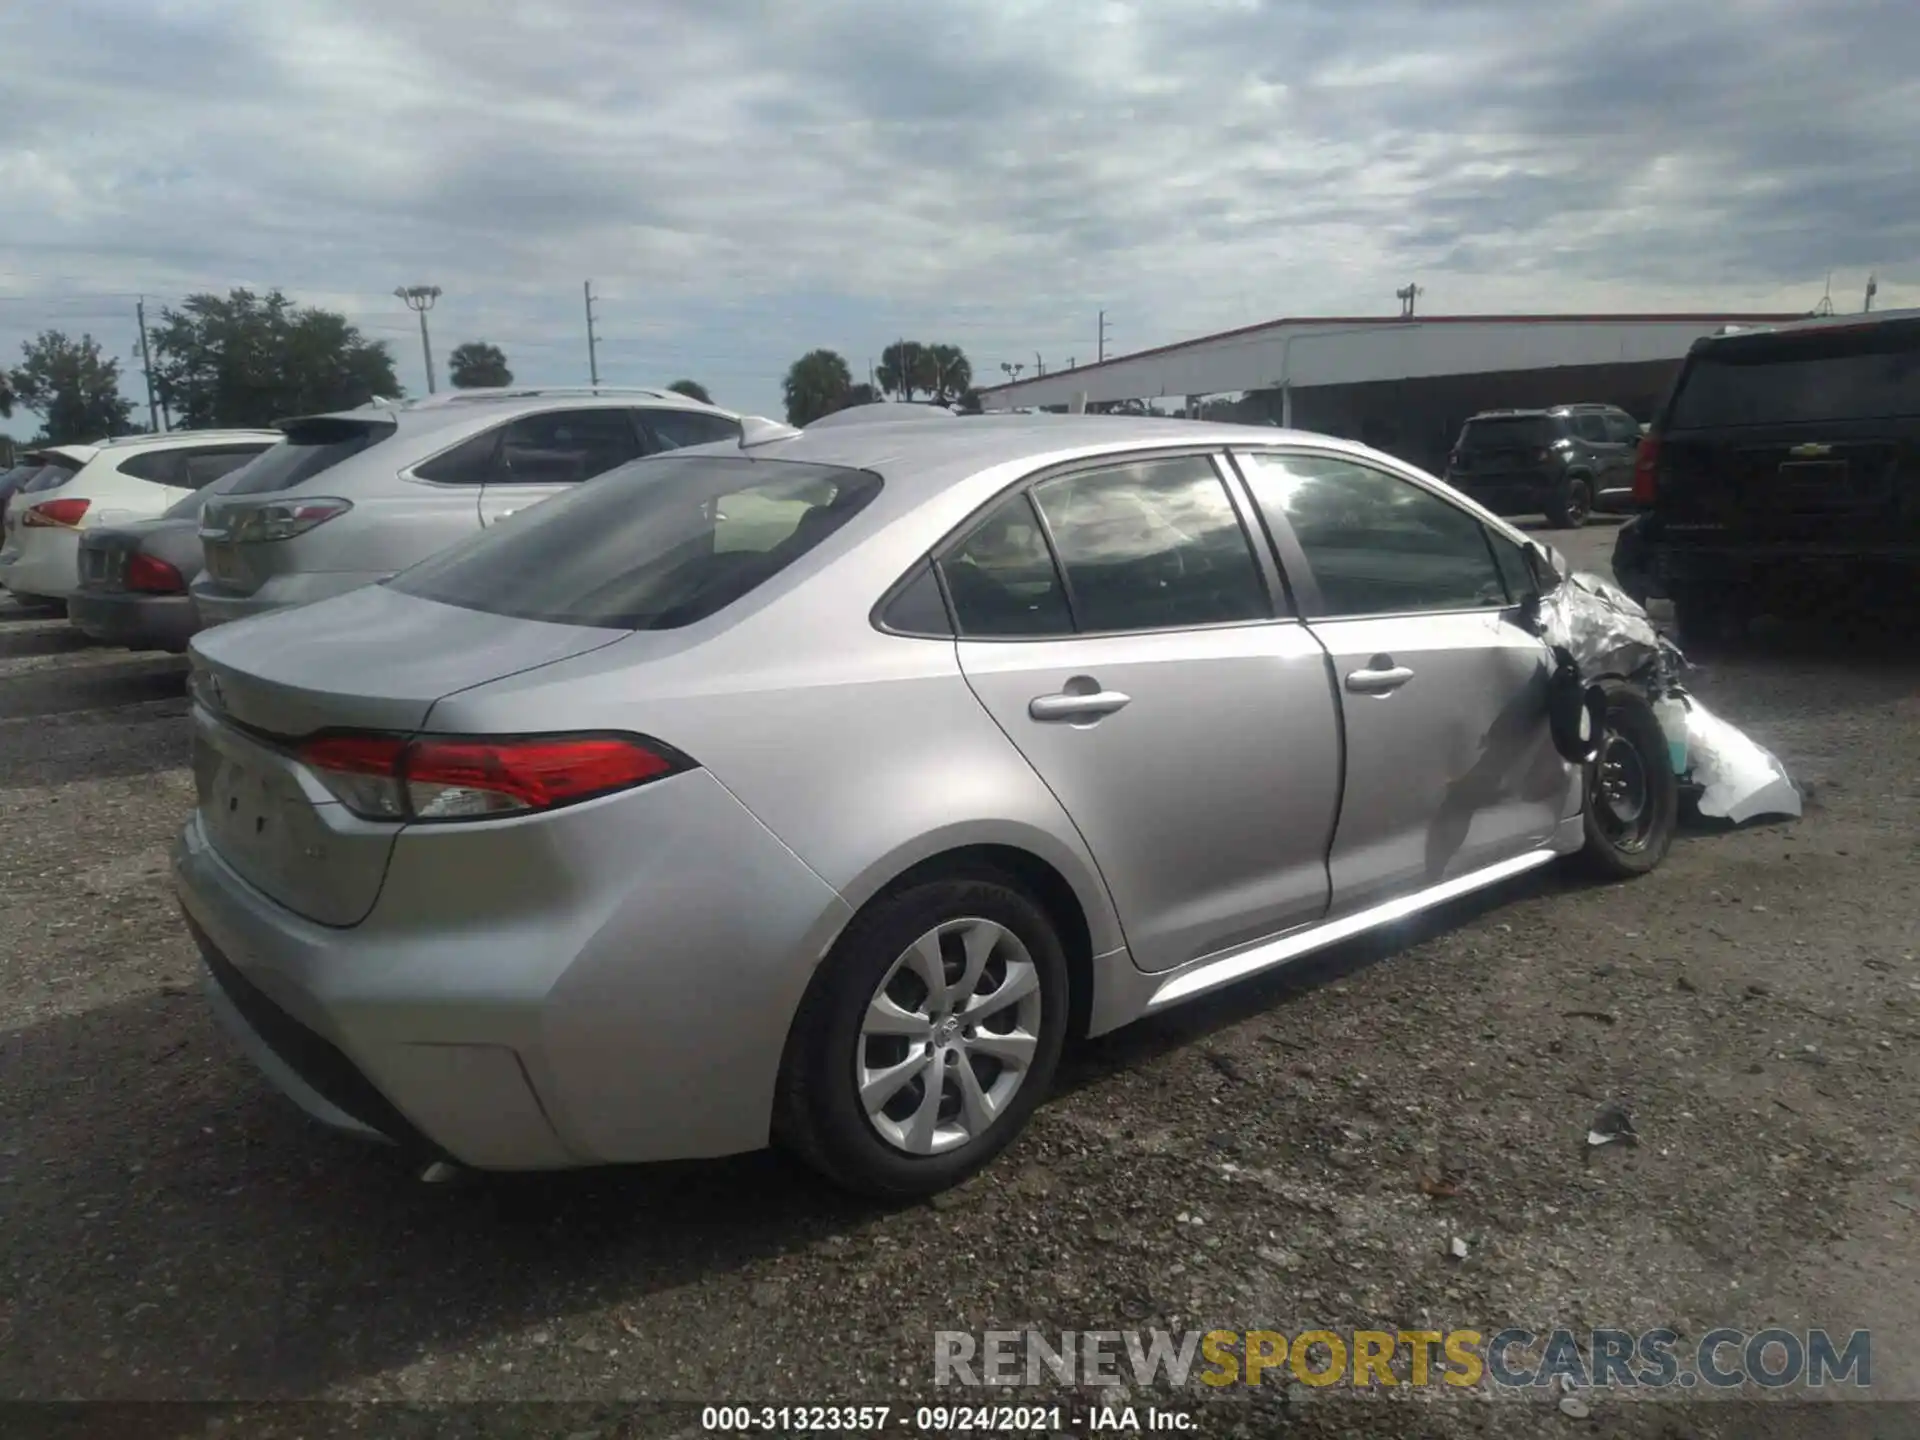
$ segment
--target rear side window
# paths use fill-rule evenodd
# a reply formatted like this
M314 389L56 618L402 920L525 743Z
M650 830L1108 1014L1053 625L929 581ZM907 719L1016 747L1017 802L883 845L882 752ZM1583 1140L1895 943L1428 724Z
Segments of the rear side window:
M197 490L243 467L263 452L267 446L249 446L186 451L180 479L175 482Z
M1608 438L1612 443L1637 445L1641 435L1638 423L1629 416L1620 412L1614 412L1607 415Z
M690 446L738 439L741 432L738 422L719 416L693 411L659 409L638 411L639 419L649 432L658 450L670 450Z
M1920 325L1885 324L1840 331L1722 341L1698 349L1683 371L1663 429L1671 431L1712 428L1915 417L1920 414Z
M1070 634L1073 628L1071 612L1044 533L1028 493L1022 492L1001 503L941 560L941 569L962 635L975 638L1014 638Z
M760 586L840 529L871 502L882 484L875 474L835 467L737 457L666 457L644 462L530 509L510 524L493 527L387 581L396 591L477 611L546 622L632 630L670 630L707 618Z
M623 408L602 408L529 414L473 437L414 469L416 476L435 483L458 485L521 484L561 485L577 484L639 457L639 444L632 420Z
M262 452L246 469L246 473L229 494L271 493L294 488L393 436L396 427L392 421L324 417L287 423L286 439Z
M1581 412L1572 417L1575 432L1580 439L1590 442L1603 444L1610 443L1611 437L1606 419L1603 414L1596 412Z
M150 482L168 486L180 486L181 452L173 449L163 449L127 456L119 461L115 468L121 473Z
M1217 471L1206 456L1191 456L1148 461L1068 475L1039 484L1033 492L1066 575L1076 626L1081 632L1107 632L1204 626L1270 617L1271 611L1249 542Z
M1557 428L1551 418L1543 415L1530 416L1477 418L1468 421L1461 433L1459 448L1487 450L1528 448L1550 445L1558 437Z

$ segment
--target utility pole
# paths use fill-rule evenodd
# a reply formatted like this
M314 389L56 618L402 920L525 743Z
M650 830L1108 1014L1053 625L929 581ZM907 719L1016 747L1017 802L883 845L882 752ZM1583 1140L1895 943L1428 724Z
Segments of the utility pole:
M1108 326L1104 310L1100 310L1099 314L1098 345L1098 358L1097 363L1104 363Z
M429 394L436 393L436 382L428 329L427 313L442 292L439 286L423 285L396 288L394 294L419 315L424 360Z
M1040 353L1036 351L1036 376L1045 376L1045 371L1044 362Z
M142 367L145 379L150 415L150 424L153 432L161 433L161 425L153 378L147 329L144 318L144 297L141 297L136 307L136 312L140 334Z
M590 384L597 389L599 382L597 364L597 340L595 328L594 302L595 298L592 293L590 280L583 282L590 369Z
M1871 312L1874 298L1877 293L1877 276L1870 274L1866 286L1863 313Z

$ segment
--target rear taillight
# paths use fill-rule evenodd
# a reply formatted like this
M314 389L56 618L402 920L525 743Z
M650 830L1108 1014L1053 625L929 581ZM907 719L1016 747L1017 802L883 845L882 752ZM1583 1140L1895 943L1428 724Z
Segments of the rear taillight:
M76 528L80 525L91 505L88 499L56 499L27 507L21 519L21 525L28 527Z
M1641 438L1637 449L1631 499L1637 504L1650 505L1656 502L1660 441L1658 436L1650 434Z
M239 543L265 543L293 538L351 510L353 504L344 498L316 497L275 503L231 507L220 516L227 524L226 538Z
M186 584L180 572L170 563L136 551L128 559L123 580L126 590L155 594L181 594L186 592Z
M620 734L558 735L520 738L430 737L410 741L387 735L333 734L316 737L300 746L299 758L346 807L364 818L417 821L465 820L543 811L640 785L694 767L688 758L656 741Z

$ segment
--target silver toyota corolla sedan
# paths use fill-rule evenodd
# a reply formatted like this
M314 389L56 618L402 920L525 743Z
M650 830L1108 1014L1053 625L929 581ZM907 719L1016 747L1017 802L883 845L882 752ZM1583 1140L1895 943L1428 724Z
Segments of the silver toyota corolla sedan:
M631 463L374 587L204 633L192 643L197 805L173 857L178 891L207 963L211 1003L275 1082L325 1122L480 1168L523 1169L722 1155L782 1142L845 1185L888 1195L952 1186L1004 1148L1044 1097L1068 1035L1096 1034L1567 855L1621 877L1651 868L1667 848L1676 797L1664 739L1644 699L1624 682L1573 693L1604 752L1555 705L1564 666L1539 633L1540 596L1560 581L1544 551L1432 478L1365 448L1296 432L1174 421L1026 415L792 429L749 420L743 438Z

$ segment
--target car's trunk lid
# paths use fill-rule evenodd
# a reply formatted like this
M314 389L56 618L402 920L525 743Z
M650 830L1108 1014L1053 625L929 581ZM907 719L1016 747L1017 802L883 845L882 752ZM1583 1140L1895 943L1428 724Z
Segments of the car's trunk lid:
M130 557L139 550L142 540L155 530L167 527L172 522L153 520L83 532L80 540L78 556L78 573L81 589L123 592Z
M370 586L338 598L201 632L192 647L196 782L200 820L210 843L237 873L276 902L319 923L346 927L364 919L377 899L399 823L358 819L297 759L298 742L319 732L345 729L413 735L439 698L625 639L625 631L509 619L397 594L383 586Z

